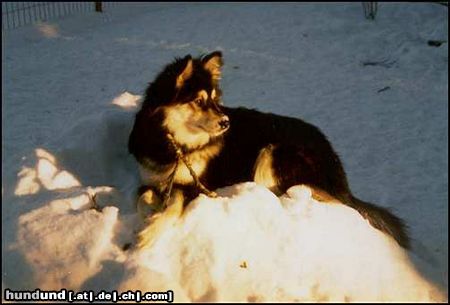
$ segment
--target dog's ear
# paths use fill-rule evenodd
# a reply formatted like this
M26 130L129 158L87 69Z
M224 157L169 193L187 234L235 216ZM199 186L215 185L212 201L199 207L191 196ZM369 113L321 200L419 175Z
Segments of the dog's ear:
M215 81L219 80L221 76L221 68L223 64L222 55L223 54L219 51L215 51L203 57L202 61L203 67L211 73L212 77Z
M186 57L182 59L182 63L181 66L183 67L181 71L178 75L176 81L176 88L178 89L182 87L185 81L191 77L193 72L193 63L192 59L190 55L187 55Z

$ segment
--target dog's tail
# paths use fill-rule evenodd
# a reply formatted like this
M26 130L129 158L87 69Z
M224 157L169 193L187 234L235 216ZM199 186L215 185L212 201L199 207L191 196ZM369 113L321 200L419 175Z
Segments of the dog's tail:
M349 205L356 210L366 219L367 219L372 226L393 237L403 248L408 249L410 248L410 239L407 231L407 227L403 220L396 216L386 208L379 207L367 202L365 202L351 195L351 199Z

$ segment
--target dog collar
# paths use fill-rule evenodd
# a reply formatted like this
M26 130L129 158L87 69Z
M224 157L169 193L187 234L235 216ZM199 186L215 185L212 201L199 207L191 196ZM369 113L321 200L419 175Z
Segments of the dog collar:
M168 199L169 199L171 194L173 183L174 183L175 173L178 167L180 160L183 162L188 169L195 183L196 188L202 193L206 194L209 197L215 198L217 195L215 192L211 191L204 186L201 182L198 176L193 169L191 164L183 152L179 144L175 140L173 136L168 132L166 136L171 145L175 151L177 158L175 167L173 171L169 177L170 181L164 195L164 204L166 204Z

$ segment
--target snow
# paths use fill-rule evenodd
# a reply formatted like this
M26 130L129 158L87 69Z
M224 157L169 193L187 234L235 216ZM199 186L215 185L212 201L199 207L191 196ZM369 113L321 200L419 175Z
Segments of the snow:
M249 301L265 302L270 301L347 301L358 302L370 300L388 301L442 300L437 290L416 273L403 250L396 245L394 240L376 231L353 210L340 204L334 203L323 204L311 198L310 188L302 186L292 187L287 194L279 199L264 187L251 183L245 183L219 190L219 199L211 199L203 195L193 201L182 218L160 234L150 249L144 249L134 254L126 263L125 282L120 285L120 290L137 289L152 291L166 287L176 287L174 294L192 301L236 302Z
M426 45L428 39L447 40L447 7L430 3L380 3L375 21L364 20L361 4L178 3L174 4L137 3L117 5L101 15L93 12L3 32L2 166L2 288L19 289L129 290L160 291L174 290L175 301L424 301L447 300L448 277L448 43L437 48ZM154 244L141 250L132 247L140 227L134 204L134 195L139 182L137 164L127 151L126 143L139 102L139 96L160 69L174 57L217 50L223 50L225 61L222 82L225 105L240 105L302 118L320 127L333 144L344 163L352 189L358 197L392 209L408 223L413 240L413 250L407 253L390 239L372 228L354 211L340 204L315 202L306 186L296 186L279 198L260 186L249 182L218 190L220 197L212 199L201 196L193 201L180 219L174 219L154 237ZM367 62L381 62L372 67Z

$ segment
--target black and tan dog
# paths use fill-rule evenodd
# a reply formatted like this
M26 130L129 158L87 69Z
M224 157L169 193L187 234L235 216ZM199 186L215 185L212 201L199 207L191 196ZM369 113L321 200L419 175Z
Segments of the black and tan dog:
M409 241L403 221L385 209L357 199L351 193L342 164L326 137L316 127L301 120L244 108L229 108L222 105L219 85L222 63L222 54L217 51L199 58L193 58L189 55L168 65L147 88L141 109L137 114L129 140L129 150L136 158L139 164L143 183L148 189L143 194L144 202L148 204L160 203L160 198L170 192L166 213L170 215L180 215L184 205L197 196L201 190L200 185L212 190L246 181L254 181L264 185L276 194L281 194L293 185L304 184L311 187L316 198L333 198L355 209L376 228L392 236L402 247L409 248ZM152 232L148 231L141 234L141 240L144 244Z

